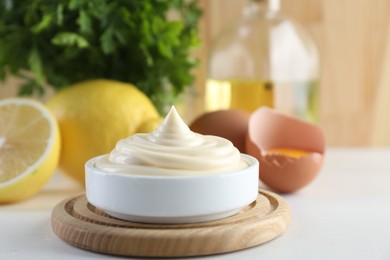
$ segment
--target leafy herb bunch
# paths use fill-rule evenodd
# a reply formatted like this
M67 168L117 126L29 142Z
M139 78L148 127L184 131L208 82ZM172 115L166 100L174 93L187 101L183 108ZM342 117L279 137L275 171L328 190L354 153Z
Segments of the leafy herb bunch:
M19 94L24 95L43 94L45 82L57 90L83 80L97 78L113 79L134 84L150 98L161 112L164 106L174 101L193 81L191 70L198 62L190 57L191 50L199 44L197 24L201 15L201 11L195 0L37 0L0 0L0 79L4 79L9 73L26 79L19 89ZM167 18L169 14L173 14L174 18Z

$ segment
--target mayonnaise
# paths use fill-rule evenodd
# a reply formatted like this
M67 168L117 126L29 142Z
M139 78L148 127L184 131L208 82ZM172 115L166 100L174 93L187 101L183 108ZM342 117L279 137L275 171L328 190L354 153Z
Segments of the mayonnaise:
M114 150L108 155L103 156L96 162L95 167L110 172L139 175L168 176L193 175L202 175L235 171L247 167L247 163L242 159L239 150L228 140L220 137L208 135L202 135L191 131L181 118L174 107L172 107L165 119L156 130L149 134L135 134L118 142Z

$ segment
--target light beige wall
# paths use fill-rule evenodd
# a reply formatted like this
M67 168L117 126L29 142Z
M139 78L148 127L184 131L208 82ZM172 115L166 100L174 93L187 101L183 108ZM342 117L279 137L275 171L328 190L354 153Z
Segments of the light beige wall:
M8 78L6 81L2 82L0 82L0 99L3 98L14 96L16 95L17 91L17 85L19 84L18 80L17 80L13 78Z
M325 131L328 145L337 146L358 146L376 144L381 145L385 144L390 145L390 123L383 123L388 116L390 109L390 77L385 78L382 74L390 74L390 54L384 55L386 45L390 45L389 29L390 19L390 0L281 0L283 13L300 22L313 36L319 47L322 60L321 93L321 126ZM201 24L204 41L204 45L201 52L202 63L206 63L207 51L210 41L223 26L234 17L238 17L246 0L202 0L205 10L204 22ZM204 74L199 74L197 85L199 93L202 93L204 84L203 78ZM383 64L387 64L385 70ZM382 83L378 81L382 77Z

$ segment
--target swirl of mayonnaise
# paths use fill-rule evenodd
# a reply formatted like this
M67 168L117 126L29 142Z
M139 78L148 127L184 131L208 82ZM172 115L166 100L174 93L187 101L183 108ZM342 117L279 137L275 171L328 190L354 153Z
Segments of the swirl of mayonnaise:
M178 114L173 106L164 120L155 131L149 134L135 134L118 142L114 150L108 155L102 156L95 164L94 166L107 172L124 173L138 175L172 175L176 176L183 175L202 175L215 173L235 171L247 167L247 163L241 159L240 151L228 140L220 137L208 135L202 135L191 131Z

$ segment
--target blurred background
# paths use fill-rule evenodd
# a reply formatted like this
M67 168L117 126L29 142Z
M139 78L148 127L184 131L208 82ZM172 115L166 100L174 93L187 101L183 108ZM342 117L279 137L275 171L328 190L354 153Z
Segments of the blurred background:
M281 0L281 7L282 12L300 23L310 34L318 46L321 59L320 80L320 110L319 123L325 133L328 146L378 146L390 145L390 117L388 113L390 109L390 0L342 0ZM208 55L212 40L225 25L241 15L246 0L200 0L199 4L203 11L203 16L199 23L200 35L202 43L194 54L201 62L194 72L196 80L193 86L195 95L189 106L193 107L191 118L203 113L203 97L207 76L206 71ZM0 91L0 98L15 95L19 80L9 77L2 84Z
M313 37L319 49L321 60L320 87L320 125L325 132L328 146L357 146L386 145L390 144L390 71L390 1L384 0L342 0L281 0L281 7L282 12L300 23ZM198 56L202 59L201 65L197 72L197 85L199 93L203 93L204 86L206 59L211 40L216 36L223 26L234 18L240 16L246 0L204 0L200 2L203 7L204 15L200 25L203 44Z

